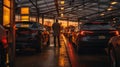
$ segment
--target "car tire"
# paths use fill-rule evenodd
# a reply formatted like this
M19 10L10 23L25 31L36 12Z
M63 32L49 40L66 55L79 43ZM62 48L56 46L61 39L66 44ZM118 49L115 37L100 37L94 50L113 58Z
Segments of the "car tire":
M82 47L78 46L76 47L76 51L78 55L83 54L83 50Z
M50 36L48 36L47 46L51 45L50 44Z
M6 51L3 46L1 42L0 44L0 67L6 67Z
M41 52L41 46L37 46L35 49L36 49L36 52Z
M36 52L41 52L42 46L43 44L41 39L39 40L37 40L36 43L36 48L35 46Z
M120 67L120 47L118 46L114 48L111 43L108 49L108 53L110 65L110 67Z

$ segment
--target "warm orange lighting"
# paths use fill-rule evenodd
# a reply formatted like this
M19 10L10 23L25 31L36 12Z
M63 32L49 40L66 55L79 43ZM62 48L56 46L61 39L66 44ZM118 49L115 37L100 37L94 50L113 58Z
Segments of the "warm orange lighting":
M30 21L36 21L36 17L30 17Z
M116 18L113 18L113 20L116 20Z
M101 14L100 15L100 16L104 16L106 14L103 13Z
M110 11L113 9L111 5L107 10Z
M21 16L21 21L29 21L29 16Z
M29 14L29 7L22 7L21 10L21 14Z
M64 5L65 1L63 0L61 0L60 4L61 2L61 5Z
M4 1L4 5L8 7L10 7L10 0L2 0Z
M119 2L114 1L110 3L113 5L114 5L118 3Z
M61 10L64 10L64 7L61 7Z
M61 17L64 17L64 15L65 14L61 13Z
M4 6L3 7L3 25L9 24L10 22L10 9Z
M110 11L113 9L111 8L106 9L109 11Z

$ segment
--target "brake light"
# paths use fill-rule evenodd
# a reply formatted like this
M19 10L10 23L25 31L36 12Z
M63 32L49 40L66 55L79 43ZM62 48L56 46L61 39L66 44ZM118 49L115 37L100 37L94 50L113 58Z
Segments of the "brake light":
M8 45L7 44L7 40L5 36L2 37L2 42L4 46L5 49Z
M29 34L29 31L20 31L21 34Z
M35 30L30 31L31 35L33 33L37 33L37 31Z
M80 35L92 34L94 33L91 31L82 31L81 30Z
M119 35L119 32L117 31L112 31L109 33L114 33L115 35Z
M120 32L116 31L116 35L119 35L119 33Z

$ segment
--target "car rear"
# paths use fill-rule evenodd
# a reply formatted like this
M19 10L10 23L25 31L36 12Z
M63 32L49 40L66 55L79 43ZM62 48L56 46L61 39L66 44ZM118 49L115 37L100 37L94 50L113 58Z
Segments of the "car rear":
M35 43L37 34L37 31L33 30L31 30L28 28L20 28L16 30L16 41L17 47L16 45L17 48L30 47L34 47L33 43Z
M31 23L27 22L29 23L25 22L26 23L22 22L24 23L20 22L22 23L16 23L16 49L20 49L29 48L37 48L39 47L37 46L41 44L38 44L39 39L40 41L39 36L40 36L39 31L37 28L37 27L32 28L32 27L35 22L29 22Z
M81 29L80 34L79 32L78 42L79 46L84 47L106 47L109 40L112 36L114 36L119 35L118 31L107 23L102 23L98 22L100 23L88 23L84 24L82 28Z

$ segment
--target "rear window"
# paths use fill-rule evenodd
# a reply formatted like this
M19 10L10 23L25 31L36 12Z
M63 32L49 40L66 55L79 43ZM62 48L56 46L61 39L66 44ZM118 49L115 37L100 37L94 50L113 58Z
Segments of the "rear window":
M38 26L39 23L35 22L16 22L16 27L27 28L38 28L39 24Z
M32 24L26 24L22 23L18 23L17 22L16 27L28 28L32 26Z
M109 23L98 23L94 22L96 23L85 23L81 28L85 30L100 30L104 29L107 30L105 29L111 30L115 30L114 26L113 28Z

